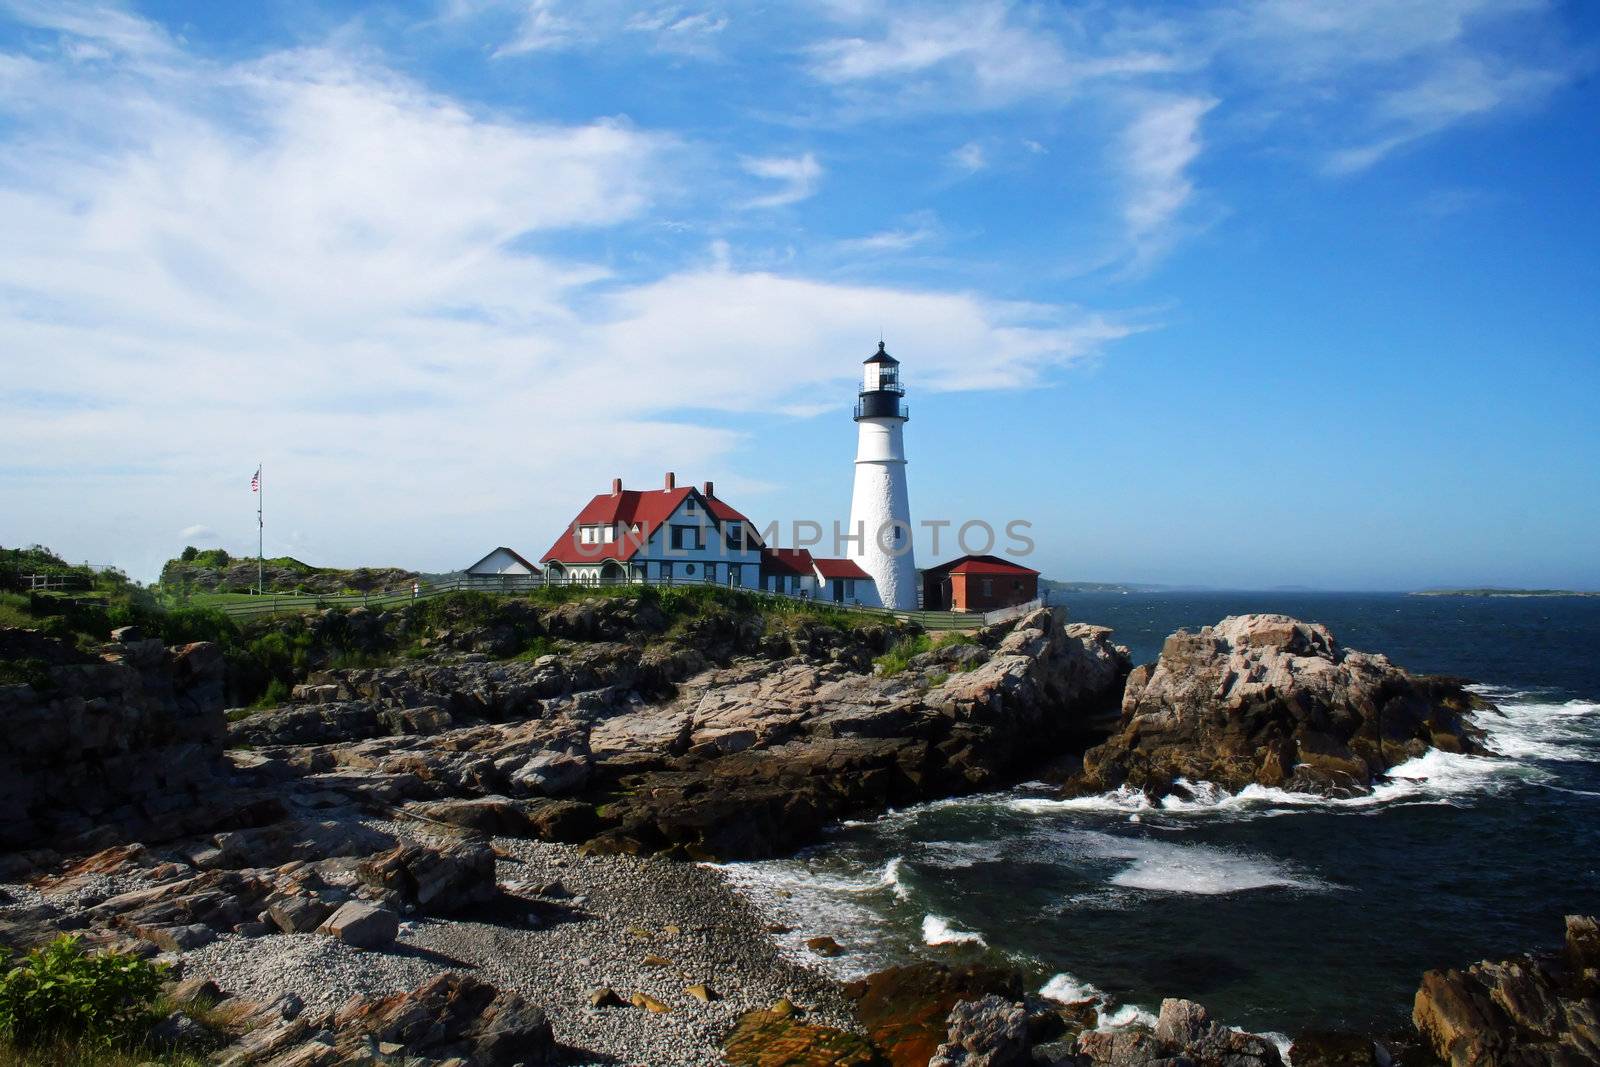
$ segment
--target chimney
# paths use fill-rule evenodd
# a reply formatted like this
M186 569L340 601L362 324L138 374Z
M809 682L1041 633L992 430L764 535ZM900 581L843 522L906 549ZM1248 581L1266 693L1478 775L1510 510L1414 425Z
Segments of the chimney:
M670 491L675 489L675 473L670 471L665 474L664 483L664 490Z
M714 497L714 484L711 480L704 483L704 491L703 495L708 499Z
M622 478L614 478L612 482L611 496L620 496L622 492Z

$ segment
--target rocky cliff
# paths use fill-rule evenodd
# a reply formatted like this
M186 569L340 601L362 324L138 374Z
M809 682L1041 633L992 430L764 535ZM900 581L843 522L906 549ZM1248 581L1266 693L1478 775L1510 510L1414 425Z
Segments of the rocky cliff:
M16 849L46 842L59 843L104 827L106 839L141 834L157 824L178 824L204 794L218 787L225 722L223 712L223 658L215 645L204 642L168 648L126 627L97 655L84 655L70 645L27 630L0 629L0 657L31 665L31 683L0 685L0 849Z
M1413 1021L1428 1046L1451 1067L1519 1067L1548 1064L1563 1067L1600 1063L1600 926L1594 917L1567 916L1564 949L1559 953L1523 956L1499 962L1479 962L1463 971L1452 969L1429 971L1424 977L1414 1002Z
M1365 793L1385 770L1434 748L1460 753L1483 754L1482 734L1468 714L1479 702L1458 680L1411 675L1379 655L1343 649L1325 627L1279 615L1233 616L1195 633L1180 631L1167 638L1157 663L1132 670L1122 700L1122 720L1113 736L1085 754L1083 771L1067 787L1075 793L1094 793L1131 785L1159 797L1179 787L1180 780L1213 782L1235 791L1251 784L1329 795Z
M884 650L895 632L803 626L776 635L700 635L646 646L599 639L532 661L496 662L474 657L448 664L321 672L296 691L297 703L232 725L233 741L252 745L251 765L260 775L340 775L345 789L401 798L426 817L488 829L585 838L595 851L670 852L698 858L750 858L793 850L838 818L891 805L1002 785L1066 747L1091 716L1115 704L1128 663L1104 628L1064 624L1059 614L1044 610L985 634L987 645L948 645L918 657L899 675L873 674L871 656Z

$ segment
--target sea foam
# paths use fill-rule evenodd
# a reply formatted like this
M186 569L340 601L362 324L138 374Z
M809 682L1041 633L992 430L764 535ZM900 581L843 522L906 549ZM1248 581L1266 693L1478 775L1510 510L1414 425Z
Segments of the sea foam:
M934 914L926 914L921 925L923 941L929 946L953 944L973 944L982 946L986 945L984 938L976 932L960 930L951 925L950 920Z
M1275 816L1308 809L1356 809L1403 804L1446 804L1494 794L1521 783L1548 784L1552 776L1536 764L1594 760L1600 751L1600 703L1574 700L1563 703L1543 703L1525 699L1525 695L1480 688L1480 692L1499 700L1499 711L1479 712L1476 719L1494 756L1472 756L1435 749L1391 768L1370 793L1351 797L1329 797L1252 784L1234 793L1212 782L1178 779L1181 791L1154 802L1141 790L1126 786L1103 794L1072 798L1019 797L1007 802L1011 810L1028 814L1083 813L1141 815L1152 812L1169 815Z

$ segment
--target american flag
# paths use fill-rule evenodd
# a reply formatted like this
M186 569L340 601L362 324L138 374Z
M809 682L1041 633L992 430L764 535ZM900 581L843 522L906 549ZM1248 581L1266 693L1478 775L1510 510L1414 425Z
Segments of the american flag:
M252 492L259 492L260 484L261 470L258 466L257 472L252 476L251 485Z

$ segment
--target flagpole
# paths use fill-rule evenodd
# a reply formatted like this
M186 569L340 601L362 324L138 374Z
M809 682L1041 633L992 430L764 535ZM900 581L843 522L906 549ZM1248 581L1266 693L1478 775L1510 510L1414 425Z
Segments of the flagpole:
M263 465L258 463L258 595L264 595L264 522L263 518L264 488Z

